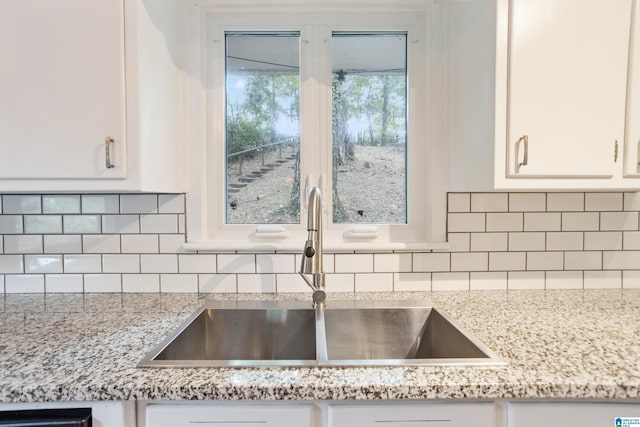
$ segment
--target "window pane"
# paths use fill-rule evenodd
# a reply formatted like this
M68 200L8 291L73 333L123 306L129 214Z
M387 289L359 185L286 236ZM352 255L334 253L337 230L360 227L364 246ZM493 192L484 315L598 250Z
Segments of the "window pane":
M299 223L299 33L226 33L226 224L276 224Z
M406 146L407 134L407 120L406 33L333 33L332 87L333 131L333 223L378 223L403 224L407 222Z

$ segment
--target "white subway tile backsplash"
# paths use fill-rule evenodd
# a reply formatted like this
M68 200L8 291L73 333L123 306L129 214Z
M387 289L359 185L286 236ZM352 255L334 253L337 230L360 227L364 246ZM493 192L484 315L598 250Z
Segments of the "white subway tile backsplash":
M152 233L163 234L178 233L178 217L174 214L159 214L155 215L142 215L140 218L140 232L145 234Z
M484 252L477 253L451 253L451 271L488 271L488 253Z
M24 232L27 234L58 234L62 233L62 217L59 215L24 215Z
M618 289L622 288L622 271L584 271L584 289Z
M258 254L256 257L256 265L257 273L294 273L297 271L295 261L295 255L291 254Z
M626 270L622 272L622 287L626 289L640 289L640 270Z
M634 193L498 193L452 193L448 195L448 248L425 252L326 253L323 258L328 292L457 290L462 289L601 288L640 287L640 198ZM163 194L55 195L1 195L0 224L0 291L55 292L308 292L308 288L297 273L301 259L301 253L196 253L184 251L185 203L184 195Z
M584 232L584 250L618 250L622 249L623 236L622 232L616 231L612 232L603 231L599 232Z
M4 274L20 274L24 273L24 259L23 255L0 255L0 272Z
M411 254L405 253L396 253L394 254L374 254L374 270L376 273L410 272L412 268L412 259Z
M45 293L80 293L84 292L83 276L79 274L45 274Z
M13 275L9 274L5 276L5 293L45 293L44 274L35 274Z
M448 212L470 212L471 206L470 197L472 196L468 193L450 193L448 196Z
M544 271L555 270L562 270L564 261L564 252L527 252L527 270L540 270Z
M64 255L63 259L64 273L98 273L102 272L101 254L80 254L78 255Z
M602 267L602 252L598 251L582 251L580 252L565 252L565 263L564 270L600 270Z
M101 233L101 217L98 215L63 215L63 229L64 233L77 234L97 234Z
M120 196L120 213L127 214L139 214L158 213L158 196L154 194L125 194Z
M82 237L83 253L118 253L121 251L120 242L120 235L83 235Z
M526 212L524 215L524 231L561 231L561 214L556 212Z
M584 247L584 232L548 232L546 235L546 250L550 251L569 250L582 250Z
M419 273L407 272L405 273L394 273L394 291L398 292L423 291L431 291L431 273Z
M82 213L87 214L118 214L120 211L120 197L117 195L81 195L81 205Z
M63 273L62 255L25 255L25 273L29 274L42 273Z
M520 212L513 213L488 213L486 217L486 232L499 232L522 231L524 226L524 214Z
M491 233L487 232L485 233L471 233L470 240L470 251L475 252L502 251L506 251L508 246L508 233Z
M335 257L335 273L368 273L373 272L373 254L337 254Z
M546 289L583 289L583 272L579 271L548 271L546 274Z
M355 274L355 292L388 292L393 291L393 273L379 273L375 274Z
M350 293L355 292L355 274L331 274L326 277L326 288L327 292L346 292Z
M276 281L275 283L276 276L273 274L239 274L237 278L237 285L238 293L276 293Z
M160 291L167 293L198 293L198 276L195 274L160 274Z
M448 216L448 232L481 232L485 231L485 213L450 213Z
M471 212L507 212L509 209L509 197L507 193L471 193Z
M622 243L623 241L622 247L610 248L606 249L613 249L636 250L640 250L640 231L625 231L622 235Z
M599 230L599 226L600 214L596 212L562 212L562 231L595 231Z
M53 213L60 214L78 214L81 212L80 205L80 195L42 195L42 206L44 215Z
M494 271L501 271L526 270L526 252L491 252L489 255L489 270Z
M639 222L638 212L633 212L626 211L622 212L600 212L600 230L639 230Z
M623 194L623 207L625 211L640 211L640 192L628 192Z
M603 251L603 269L608 270L637 270L640 265L640 251L630 250L625 251Z
M509 212L541 212L546 210L546 193L511 193L509 196Z
M42 213L41 195L2 195L2 210L3 214L38 214Z
M181 214L185 213L185 196L182 194L158 194L158 212L162 214Z
M308 286L298 274L278 274L276 278L276 289L278 293L306 293L310 292L310 288Z
M132 234L130 235L123 235L119 236L121 243L121 253L159 253L159 240L157 235L142 235Z
M122 274L122 288L123 292L127 292L156 293L160 292L160 287L159 274Z
M535 289L545 289L545 272L539 271L509 271L507 276L508 284L508 289L512 290Z
M140 273L140 255L136 254L104 254L102 257L102 269L103 273Z
M470 233L448 233L448 247L447 251L452 252L468 252L470 249Z
M242 254L244 255L221 254L217 256L217 263L218 273L256 273L255 259L255 255L250 255Z
M122 292L122 276L119 274L84 274L84 291L88 293L117 293Z
M547 193L547 211L552 212L558 211L561 212L577 212L584 211L585 203L585 198L584 193Z
M621 211L623 208L623 193L585 193L585 211Z
M0 235L13 234L21 234L24 232L23 225L23 215L0 215Z
M180 254L178 257L178 269L180 273L216 273L217 264L216 255L210 254Z
M413 272L435 272L450 271L451 267L450 260L452 254L446 253L413 253Z
M70 235L44 235L44 253L77 254L82 252L82 240L81 235Z
M513 232L509 233L508 248L509 251L541 251L545 250L546 242L546 234L543 232Z
M141 254L140 259L141 273L178 273L178 255L172 254Z
M470 290L507 290L507 272L470 272Z
M43 253L43 235L6 235L4 238L4 252L7 254L26 254Z
M432 290L436 291L469 290L469 272L441 272L441 273L432 273Z
M101 219L102 233L107 234L129 234L140 233L140 216L138 215L128 214L130 215L102 215Z
M185 253L188 252L182 248L185 242L185 238L184 234L160 234L159 237L159 253Z
M233 274L198 274L199 290L200 293L237 293L237 275Z

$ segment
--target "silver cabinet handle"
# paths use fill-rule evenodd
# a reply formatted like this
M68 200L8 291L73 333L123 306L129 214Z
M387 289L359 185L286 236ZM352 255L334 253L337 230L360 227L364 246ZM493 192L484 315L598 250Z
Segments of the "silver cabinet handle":
M106 138L105 136L105 164L107 169L110 169L115 167L111 159L111 145L113 144L114 140L113 138L107 136Z
M614 163L616 163L618 158L619 146L619 144L617 140L615 140L614 151Z
M516 173L518 173L520 168L527 165L528 163L528 135L522 135L516 142L516 162L520 151L520 143L523 143L524 148L524 152L522 162L517 163L516 169Z

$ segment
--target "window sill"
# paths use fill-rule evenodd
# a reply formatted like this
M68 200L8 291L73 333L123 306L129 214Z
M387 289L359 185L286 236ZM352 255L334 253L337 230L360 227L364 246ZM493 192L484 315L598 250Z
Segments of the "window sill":
M213 241L203 241L199 242L188 242L183 245L183 250L191 252L200 251L244 253L296 253L301 252L304 245L304 241L296 242L258 242L254 243L250 242L243 243L235 242ZM436 250L440 251L444 251L448 250L450 246L448 242L392 243L394 242L382 242L378 243L367 241L360 242L326 242L323 248L325 253L382 252L415 252Z

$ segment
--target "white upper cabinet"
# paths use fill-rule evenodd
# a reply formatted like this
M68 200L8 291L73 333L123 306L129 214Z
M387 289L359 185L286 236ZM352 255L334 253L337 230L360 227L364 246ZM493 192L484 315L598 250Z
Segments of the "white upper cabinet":
M139 0L19 0L0 3L0 154L0 191L180 191L182 186L180 174L181 152L179 103L180 97L180 73L177 50L178 18L176 1L143 2Z
M637 0L474 0L449 3L450 18L447 36L450 56L447 64L450 93L450 189L454 191L529 190L640 189L639 153L640 137L640 8Z
M632 0L498 0L496 58L496 187L563 187L562 183L540 183L535 180L585 180L585 183L569 182L570 186L605 186L620 173L624 140L627 71ZM529 182L506 183L509 178L531 178Z
M640 177L640 4L637 0L634 4L633 17L630 42L629 55L626 122L624 161L624 171L625 177Z

